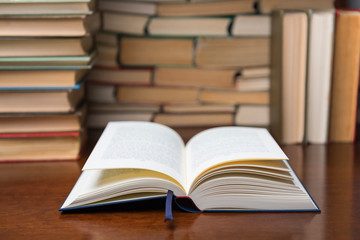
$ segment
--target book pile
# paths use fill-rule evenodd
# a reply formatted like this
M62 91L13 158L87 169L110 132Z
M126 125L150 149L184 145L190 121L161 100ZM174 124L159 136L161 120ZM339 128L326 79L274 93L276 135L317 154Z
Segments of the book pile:
M109 120L135 120L152 121L170 126L181 133L191 135L198 131L211 126L233 125L260 126L268 128L269 122L270 33L271 19L270 15L256 14L255 0L208 1L194 2L177 1L165 2L148 2L99 0L99 8L102 13L102 32L97 35L97 47L99 54L95 67L88 77L89 128L104 128Z
M97 15L93 14L93 3L89 1L71 0L57 1L1 0L0 5L0 144L0 161L68 160L77 158L84 141L85 133L82 129L86 110L83 104L84 96L84 79L92 65L91 61L94 57L92 35L96 30L99 23Z

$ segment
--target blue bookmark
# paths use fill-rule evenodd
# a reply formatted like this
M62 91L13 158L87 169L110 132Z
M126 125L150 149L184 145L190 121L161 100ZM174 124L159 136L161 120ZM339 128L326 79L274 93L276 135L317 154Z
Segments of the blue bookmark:
M165 211L165 217L164 222L168 221L169 220L174 221L172 214L172 208L173 192L170 190L168 190L167 197L166 196Z

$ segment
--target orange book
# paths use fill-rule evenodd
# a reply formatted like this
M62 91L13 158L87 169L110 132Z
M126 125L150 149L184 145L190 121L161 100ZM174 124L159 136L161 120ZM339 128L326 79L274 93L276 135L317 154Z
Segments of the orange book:
M360 35L360 12L356 11L337 11L335 34L334 58L333 67L333 74L330 113L329 142L350 142L354 141L356 129L356 123L357 103L359 79Z

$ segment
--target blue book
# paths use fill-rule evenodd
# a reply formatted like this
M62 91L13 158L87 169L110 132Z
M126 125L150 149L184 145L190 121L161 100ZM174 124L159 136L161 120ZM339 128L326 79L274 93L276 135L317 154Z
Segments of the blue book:
M260 128L239 127L233 126L212 128L195 135L186 145L176 132L170 128L160 124L147 122L110 122L107 126L84 166L78 180L60 209L62 211L157 198L175 199L176 203L183 209L190 212L221 211L321 211L299 180L290 165L286 156L266 129Z

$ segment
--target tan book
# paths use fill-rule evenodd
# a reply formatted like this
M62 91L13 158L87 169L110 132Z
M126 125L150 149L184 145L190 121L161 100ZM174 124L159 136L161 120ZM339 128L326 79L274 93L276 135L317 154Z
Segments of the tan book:
M193 57L194 43L192 39L151 38L139 38L123 37L120 41L120 51L119 58L121 64L128 65L152 66L157 65L187 65L189 66L193 64Z
M201 67L226 68L234 68L256 66L268 66L270 63L270 40L268 37L260 38L254 38L250 37L248 38L199 38L196 45L195 60L196 65Z
M243 78L257 78L270 77L270 73L271 73L270 67L252 67L248 68L242 68L240 71L240 76Z
M64 113L42 114L37 113L29 114L18 113L10 114L0 114L0 133L18 133L41 132L53 132L76 131L80 131L83 126L85 118L86 111L86 107L82 107L76 111L72 113Z
M271 16L267 15L238 15L234 18L231 29L231 34L234 36L241 36L245 37L254 36L258 36L267 37L271 35Z
M229 125L233 125L233 113L185 113L181 114L163 113L157 113L154 118L154 122L166 125L171 127L175 127L198 126L212 126Z
M263 127L269 127L270 123L270 110L269 105L239 105L236 112L234 121L235 125Z
M262 13L268 14L276 10L303 10L312 9L316 10L327 9L333 9L334 7L334 0L300 0L302 1L294 0L259 0L258 5L258 10Z
M102 25L103 23L103 30L105 31L124 34L141 35L145 35L145 28L148 21L148 17L146 16L118 13L109 12L105 12L104 11L102 21L103 19Z
M211 69L189 68L164 68L160 67L155 69L154 74L154 85L165 86L180 86L203 87L226 88L234 88L234 79L237 72L236 70L225 70Z
M201 89L199 95L199 101L205 103L215 103L238 104L269 104L269 92L244 92L233 90L229 90L207 89Z
M121 85L152 85L152 69L132 68L93 68L90 72L87 78L87 82L98 83L110 84Z
M167 4L169 3L158 4L157 9L157 15L162 16L203 16L226 15L234 15L240 13L254 13L255 11L254 5L256 1L252 0L233 0L229 1L219 1L207 2L191 3L193 2L187 3L175 3Z
M197 103L198 90L193 88L187 88L165 87L132 87L122 86L117 89L117 98L119 102L140 103L152 103L156 104L177 103Z
M271 109L270 113L271 125L270 129L273 135L276 140L285 144L293 144L303 142L305 126L305 100L306 66L307 47L308 29L307 30L308 23L307 14L304 12L295 12L277 11L273 13L272 28L272 59L271 66L272 66L271 89Z
M150 112L154 113L156 112L160 112L161 108L161 106L156 104L151 104L131 103L98 103L90 102L89 104L88 102L88 107L89 111L94 112Z
M45 71L41 70L26 70L8 71L6 70L0 71L0 87L3 88L29 87L70 87L75 85L80 82L88 72L88 69L84 69L72 70L49 70Z
M91 14L94 8L95 1L91 0L87 0L83 1L82 0L60 1L31 1L21 0L15 1L9 0L7 1L5 0L0 2L0 15L6 16L7 15L47 15L80 14Z
M0 57L25 57L56 56L83 56L89 54L93 47L93 42L90 36L79 38L4 38L0 39Z
M155 17L150 20L147 30L150 35L169 36L176 36L180 37L193 36L228 36L228 29L231 22L231 18L208 17L204 17L200 18L196 17Z
M175 105L164 105L163 108L163 112L168 113L234 113L235 111L235 105L231 104L177 104Z
M83 100L84 94L84 87L82 87L75 89L40 91L4 91L0 92L0 113L16 113L21 112L25 113L46 112L69 112L74 111L79 104Z
M154 1L150 2L140 1L142 2L130 1L119 1L105 0L101 0L103 1L99 1L99 10L103 12L117 12L134 14L138 14L151 16L156 14L156 4Z
M333 74L330 111L330 117L329 140L332 142L350 142L354 141L356 126L356 121L357 103L359 79L359 68L360 38L360 13L353 11L339 11L336 18L335 39L334 53Z
M89 112L88 116L87 117L87 127L90 128L94 129L99 128L104 129L108 122L113 121L147 121L147 122L151 121L153 117L153 113L147 112Z
M16 17L0 18L0 37L71 37L85 36L88 33L93 33L97 31L100 27L100 17L97 13L92 15L79 17L60 16L54 17L47 16L39 17L40 16L32 17Z
M34 133L4 134L0 134L0 145L2 146L0 149L0 162L18 162L41 161L54 161L75 160L79 158L81 153L81 149L85 138L82 132L76 131L78 132L61 132L39 133Z
M235 89L236 89L240 91L269 91L270 89L270 79L269 77L263 78L247 78L237 77L235 81Z

